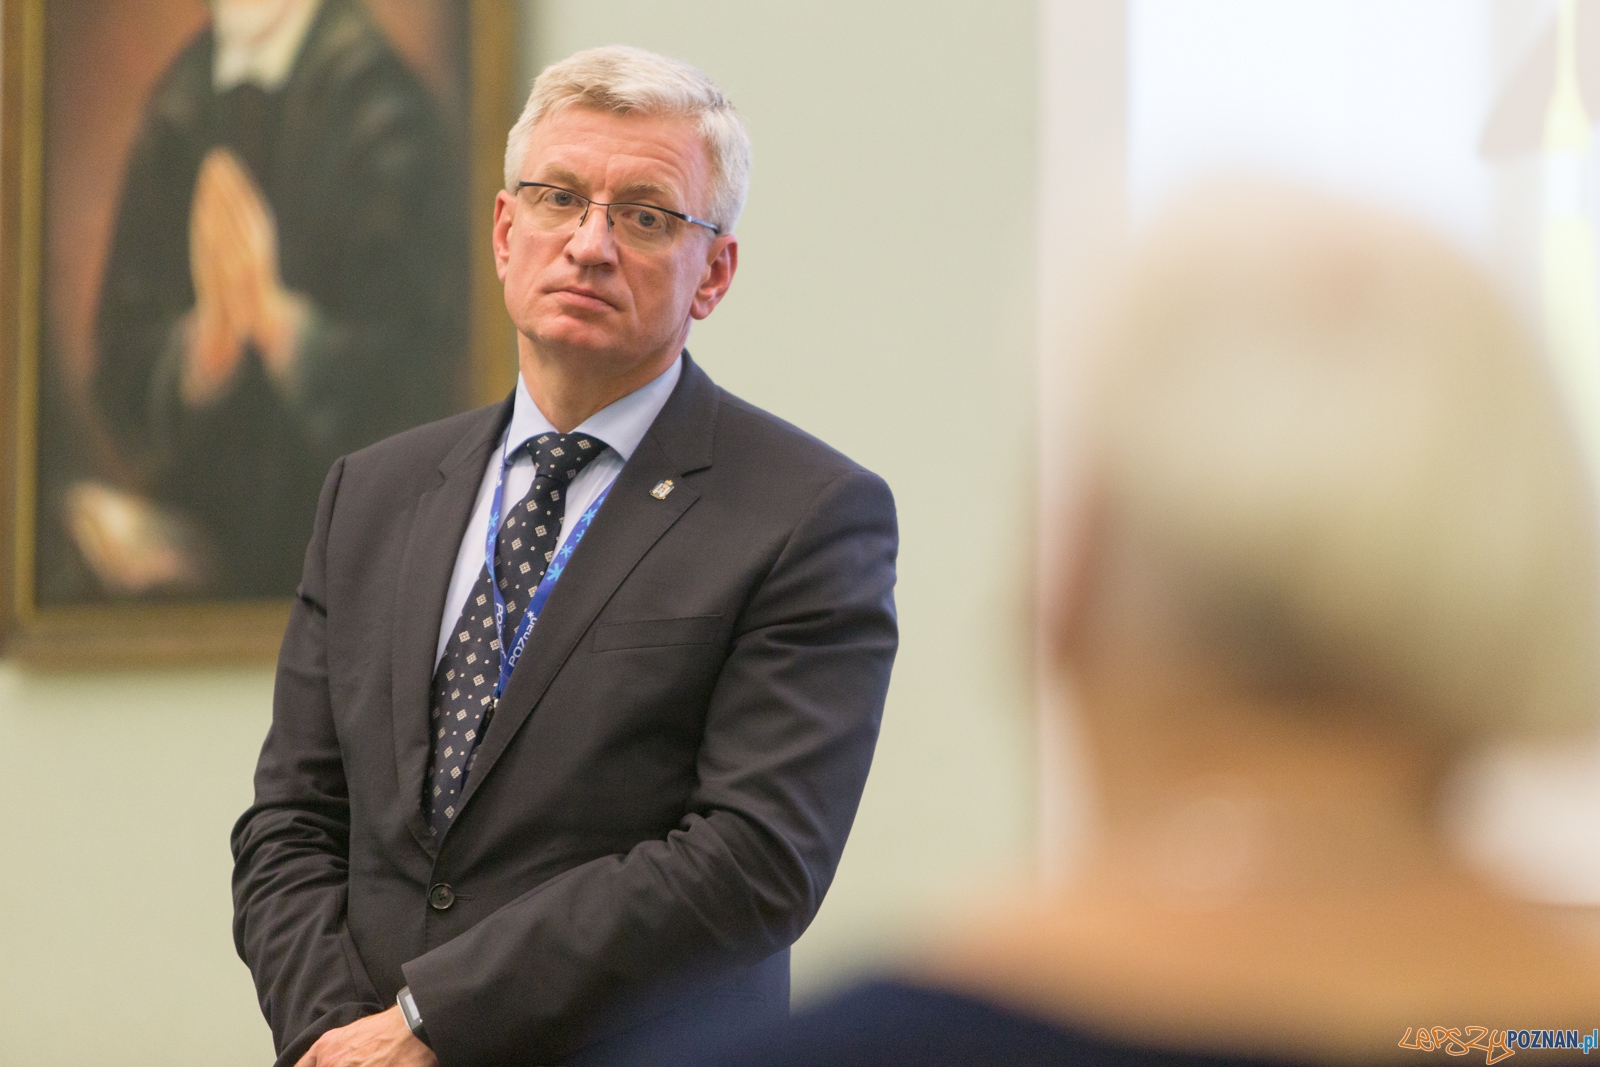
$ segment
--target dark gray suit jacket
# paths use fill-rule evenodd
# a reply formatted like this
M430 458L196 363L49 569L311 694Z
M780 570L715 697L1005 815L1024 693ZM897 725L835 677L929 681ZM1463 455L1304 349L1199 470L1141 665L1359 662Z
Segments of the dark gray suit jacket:
M680 382L624 470L553 592L486 734L453 827L435 843L423 818L431 674L447 585L486 463L510 416L510 401L411 430L337 461L326 482L278 669L273 719L255 775L256 800L233 829L236 947L251 969L282 1063L292 1063L321 1032L388 1007L408 983L443 1065L557 1062L625 1030L667 1003L651 991L694 977L754 1012L787 1011L788 948L812 919L835 871L868 772L897 641L892 594L898 533L886 483L809 436L721 390L686 357ZM666 478L675 486L662 500L650 494Z

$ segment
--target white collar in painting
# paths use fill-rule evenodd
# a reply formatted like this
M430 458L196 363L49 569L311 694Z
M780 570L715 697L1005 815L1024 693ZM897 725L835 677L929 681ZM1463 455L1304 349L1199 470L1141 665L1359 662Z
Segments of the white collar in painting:
M213 66L213 87L218 93L248 82L268 91L276 90L285 83L322 0L212 0L212 14L216 45Z

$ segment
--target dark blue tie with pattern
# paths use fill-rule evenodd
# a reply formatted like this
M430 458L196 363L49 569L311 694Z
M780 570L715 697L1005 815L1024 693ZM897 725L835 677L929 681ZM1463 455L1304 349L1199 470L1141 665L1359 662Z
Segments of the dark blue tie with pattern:
M478 745L494 713L494 689L499 676L501 648L494 620L495 611L488 569L485 565L471 591L434 674L431 705L431 774L424 788L423 802L433 834L442 837L459 811L461 794L475 761ZM581 470L605 450L605 443L586 435L549 432L523 443L534 457L536 476L527 494L506 513L497 537L495 572L505 603L504 635L513 635L552 558L564 518L566 489Z

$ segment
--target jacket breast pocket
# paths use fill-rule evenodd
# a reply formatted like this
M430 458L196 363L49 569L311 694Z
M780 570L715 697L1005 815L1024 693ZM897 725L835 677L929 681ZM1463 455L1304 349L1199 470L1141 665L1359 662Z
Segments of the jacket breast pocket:
M599 652L652 647L711 644L717 640L722 630L722 615L701 615L695 616L602 624L597 627L593 641L593 651Z

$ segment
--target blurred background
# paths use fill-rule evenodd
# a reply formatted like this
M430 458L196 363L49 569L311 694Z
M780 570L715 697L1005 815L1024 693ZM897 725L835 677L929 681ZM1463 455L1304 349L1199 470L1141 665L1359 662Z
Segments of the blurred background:
M705 68L741 107L755 142L756 170L741 233L741 274L727 302L690 337L693 354L722 385L829 441L889 480L901 511L901 646L875 766L837 882L795 954L796 998L814 997L879 963L976 888L1037 869L1040 855L1080 836L1091 812L1068 734L1043 712L1064 699L1039 680L1032 593L1074 465L1055 437L1074 418L1071 338L1130 232L1189 181L1218 170L1264 170L1401 208L1430 222L1492 271L1546 342L1596 457L1600 450L1600 293L1595 266L1597 172L1589 136L1600 109L1600 0L1530 0L1014 0L776 5L678 0L523 0L520 84L551 60L592 45L623 41L683 58ZM250 797L250 772L270 715L271 669L70 674L30 672L0 659L0 746L6 772L5 908L0 934L0 1064L248 1064L270 1060L269 1036L231 942L227 831ZM1457 829L1463 845L1525 895L1579 910L1600 903L1600 741L1586 747L1488 752L1463 772ZM1069 875L1070 859L1040 874Z

